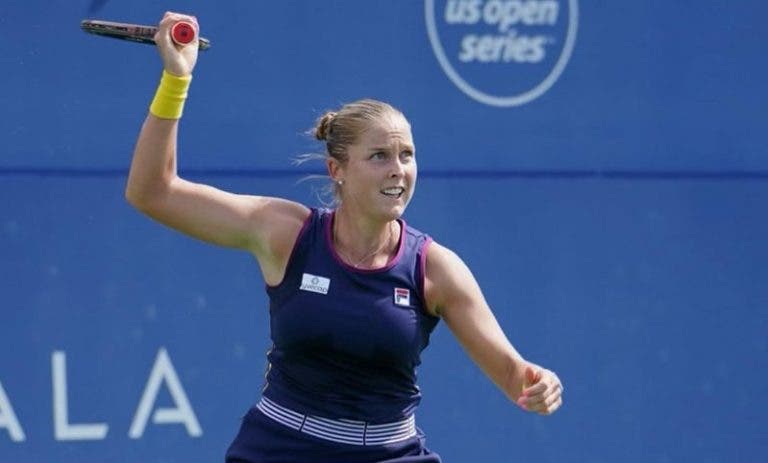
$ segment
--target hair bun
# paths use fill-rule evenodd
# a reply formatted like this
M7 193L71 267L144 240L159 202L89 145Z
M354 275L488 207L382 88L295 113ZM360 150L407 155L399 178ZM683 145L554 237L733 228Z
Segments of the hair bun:
M327 111L322 117L318 119L314 132L316 139L321 140L327 140L330 133L332 120L336 117L337 113L332 111Z

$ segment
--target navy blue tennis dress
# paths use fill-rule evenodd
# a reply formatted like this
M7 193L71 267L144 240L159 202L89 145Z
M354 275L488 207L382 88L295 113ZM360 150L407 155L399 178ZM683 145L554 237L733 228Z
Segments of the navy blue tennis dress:
M235 463L440 463L440 457L426 448L424 435L416 425L414 413L421 399L415 369L420 363L420 353L428 344L430 335L439 320L425 311L423 286L426 247L431 240L428 236L409 227L400 219L401 233L397 254L383 268L363 270L348 266L336 253L332 244L333 210L313 208L298 237L287 266L284 281L269 288L272 347L268 354L268 368L261 400L244 416L240 430L227 452L226 462Z

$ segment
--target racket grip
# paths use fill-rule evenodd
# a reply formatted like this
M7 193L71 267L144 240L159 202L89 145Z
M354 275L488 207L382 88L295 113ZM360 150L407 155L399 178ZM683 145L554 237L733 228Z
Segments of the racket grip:
M176 23L172 26L171 33L171 37L174 42L179 45L186 45L194 41L196 34L194 27L191 23L185 21L181 21Z

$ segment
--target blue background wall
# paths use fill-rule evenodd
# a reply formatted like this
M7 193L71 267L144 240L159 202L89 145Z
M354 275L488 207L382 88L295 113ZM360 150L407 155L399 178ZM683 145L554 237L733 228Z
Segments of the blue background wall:
M113 2L91 17L154 24L167 9L195 12L214 47L200 58L181 130L180 163L184 175L234 191L278 195L317 205L310 183L296 183L308 170L292 168L290 158L321 149L303 134L324 110L366 95L390 101L410 117L419 154L420 188L405 218L459 253L471 266L507 335L524 355L557 371L566 386L565 407L553 417L529 416L508 403L463 353L445 326L438 327L419 374L425 397L418 418L431 446L448 462L488 461L595 462L748 462L768 460L765 420L768 390L768 218L768 130L765 2L579 2L575 48L561 76L547 92L525 105L501 108L474 101L451 82L438 62L427 34L425 2L400 0L245 2L159 1ZM0 418L0 462L45 461L220 461L247 407L257 399L269 341L266 300L257 266L248 255L199 243L162 227L133 211L123 200L123 186L133 145L162 68L153 48L89 36L78 30L90 3L32 0L0 4L0 107L0 287L3 296L0 330ZM149 423L138 440L127 435L159 351L165 349L203 432L191 437L184 425ZM537 64L454 65L488 91L504 92L547 73L562 48L574 2L560 1L557 26L517 27L519 33L552 35L546 59ZM109 430L102 440L64 441L54 436L52 355L65 353L70 423L105 423ZM491 33L494 28L448 26L442 16L434 18L446 46L466 32ZM177 405L165 382L152 409ZM13 441L7 422L11 406L25 439Z

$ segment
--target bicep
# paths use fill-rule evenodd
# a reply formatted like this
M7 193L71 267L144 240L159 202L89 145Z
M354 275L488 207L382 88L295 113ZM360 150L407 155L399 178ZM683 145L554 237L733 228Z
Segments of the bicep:
M277 198L236 194L224 191L208 185L196 183L177 177L169 183L166 193L159 195L154 202L143 209L146 214L166 225L192 237L211 243L223 246L246 249L261 258L267 258L271 254L283 247L281 240L291 235L290 231L298 231L309 212L305 206L289 201Z

